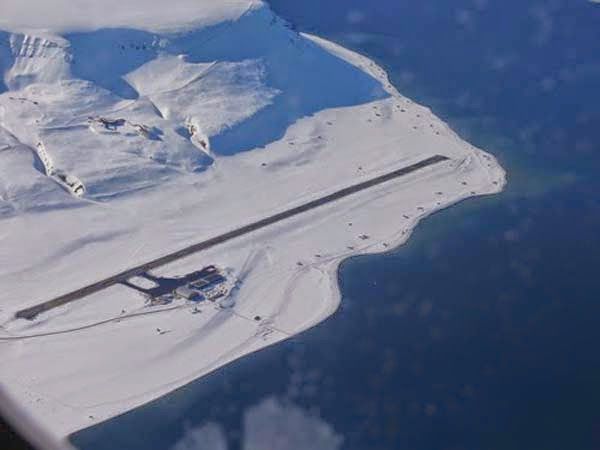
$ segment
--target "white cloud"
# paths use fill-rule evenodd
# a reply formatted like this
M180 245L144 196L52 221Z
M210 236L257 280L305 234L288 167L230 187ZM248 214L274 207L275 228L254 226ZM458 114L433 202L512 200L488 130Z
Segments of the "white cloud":
M264 400L259 404L247 410L244 419L244 450L262 450L266 449L273 450L336 450L340 448L343 441L342 437L334 432L332 427L317 416L312 415L295 405L288 403L284 403L272 397Z
M171 450L227 450L227 443L225 435L222 429L218 424L212 423L206 423L200 427L189 430L177 444Z
M284 402L274 397L269 397L254 406L247 409L244 414L243 450L339 450L343 442L343 437L336 433L334 429L322 419L289 402ZM228 450L225 432L219 424L209 422L197 428L190 429L183 437L171 450Z

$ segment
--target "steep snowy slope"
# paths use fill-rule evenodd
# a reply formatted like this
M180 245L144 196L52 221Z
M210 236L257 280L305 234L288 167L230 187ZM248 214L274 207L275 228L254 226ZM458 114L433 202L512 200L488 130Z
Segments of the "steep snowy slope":
M59 0L55 2L0 0L0 91L0 359L0 379L14 395L31 406L31 412L60 436L140 405L233 360L313 326L335 311L339 302L336 272L340 260L359 253L383 251L406 240L420 219L469 196L498 192L506 182L504 172L492 156L467 144L427 109L406 99L391 86L384 71L368 59L316 37L296 33L261 2L208 0L157 2L101 2ZM164 307L123 283L28 320L15 319L15 312L172 252L363 181L412 165L435 155L447 157L443 162L158 269L146 276L178 277L213 263L223 268L235 285L228 298L196 308L183 300ZM29 16L25 5L39 12Z
M144 0L105 0L101 2L93 0L0 0L0 29L32 32L61 34L71 31L123 27L151 31L180 31L184 29L203 27L237 18L255 4L260 5L259 1L245 0L178 0L168 3Z

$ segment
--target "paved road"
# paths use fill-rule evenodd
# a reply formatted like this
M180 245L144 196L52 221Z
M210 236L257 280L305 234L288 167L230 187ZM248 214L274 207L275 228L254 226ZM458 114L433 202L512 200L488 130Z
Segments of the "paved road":
M41 313L72 302L100 291L146 272L239 237L258 230L329 203L331 203L353 194L406 175L426 167L448 160L446 156L436 155L411 165L351 186L285 211L268 217L198 243L122 272L100 281L66 294L25 309L19 311L15 314L16 318L22 318L31 320Z

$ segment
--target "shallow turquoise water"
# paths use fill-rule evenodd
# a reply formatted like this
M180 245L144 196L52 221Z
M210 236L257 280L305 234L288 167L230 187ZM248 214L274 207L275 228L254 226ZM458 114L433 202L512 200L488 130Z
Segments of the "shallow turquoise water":
M371 56L387 68L400 91L432 108L466 139L496 154L509 172L509 189L499 196L472 200L432 216L419 227L408 244L386 255L358 257L344 263L339 273L343 296L341 310L321 325L285 343L246 358L131 413L77 434L73 440L84 449L172 448L188 430L211 420L226 430L230 448L244 448L243 417L249 408L272 396L299 407L328 424L342 438L344 449L389 449L592 450L600 448L600 363L598 318L600 314L600 179L600 7L584 1L535 2L531 1L475 2L469 0L416 2L349 0L325 2L272 0L273 8L300 28L328 36Z

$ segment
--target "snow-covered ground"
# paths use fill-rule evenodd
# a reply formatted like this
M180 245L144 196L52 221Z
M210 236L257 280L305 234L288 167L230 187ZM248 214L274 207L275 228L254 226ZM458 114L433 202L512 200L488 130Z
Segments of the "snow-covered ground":
M106 419L158 397L233 360L309 328L336 311L339 301L337 266L350 255L385 251L404 242L420 219L465 198L500 191L505 184L505 173L492 156L465 143L430 111L402 96L391 86L384 71L369 59L313 36L297 34L260 2L208 0L164 2L132 1L124 8L110 8L112 2L38 2L48 12L30 17L24 8L36 1L0 0L3 15L0 25L0 95L0 381L59 437ZM12 319L15 312L205 239L437 154L451 159L163 267L153 275L177 277L214 263L225 269L237 284L224 304L205 302L196 308L182 301L149 308L141 294L120 284L29 321ZM63 13L72 4L91 7L92 14Z

